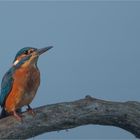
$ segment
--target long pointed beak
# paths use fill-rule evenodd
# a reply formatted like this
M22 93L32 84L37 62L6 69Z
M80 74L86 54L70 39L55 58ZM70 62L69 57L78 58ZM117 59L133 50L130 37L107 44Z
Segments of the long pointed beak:
M40 55L49 50L54 47L52 46L47 46L49 47L45 47L37 50L37 54Z

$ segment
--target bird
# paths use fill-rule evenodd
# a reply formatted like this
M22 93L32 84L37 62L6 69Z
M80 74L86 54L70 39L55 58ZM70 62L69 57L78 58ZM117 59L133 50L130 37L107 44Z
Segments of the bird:
M39 56L44 53L51 49L54 46L49 46L47 47L46 47L39 49L32 47L25 47L19 50L16 55L14 59L13 64L9 70L7 71L2 79L1 85L0 98L0 105L2 109L1 114L1 118L3 118L8 115L11 114L16 117L16 119L20 120L21 121L22 120L22 116L20 115L21 109L23 106L27 106L28 108L27 110L33 114L34 114L34 112L30 105L35 96L37 91L40 84L40 72L38 67L37 64Z

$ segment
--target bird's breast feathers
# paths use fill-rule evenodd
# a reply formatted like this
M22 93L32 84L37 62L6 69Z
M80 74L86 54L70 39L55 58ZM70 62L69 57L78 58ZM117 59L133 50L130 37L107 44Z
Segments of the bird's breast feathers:
M19 108L25 105L26 105L30 104L34 97L39 86L40 82L40 71L33 66L31 67L25 68L21 68L15 71L13 78L14 80L12 89L8 97L7 96L6 104L5 104L7 109L9 112L17 108Z

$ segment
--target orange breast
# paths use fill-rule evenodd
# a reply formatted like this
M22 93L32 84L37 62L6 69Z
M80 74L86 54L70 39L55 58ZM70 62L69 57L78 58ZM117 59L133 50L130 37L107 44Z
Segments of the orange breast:
M5 109L9 112L10 112L22 107L23 106L27 105L31 103L36 93L40 83L40 74L38 70L38 69L33 66L30 67L22 68L21 68L15 72L14 76L14 80L12 89L6 100L5 105Z

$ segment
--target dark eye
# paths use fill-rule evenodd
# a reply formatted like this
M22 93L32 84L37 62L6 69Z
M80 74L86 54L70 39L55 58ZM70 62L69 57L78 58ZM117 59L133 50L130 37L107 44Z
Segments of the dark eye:
M29 52L30 54L33 53L33 50L30 50Z
M24 54L28 55L26 54L28 54L28 50L27 50L23 52L25 53Z

